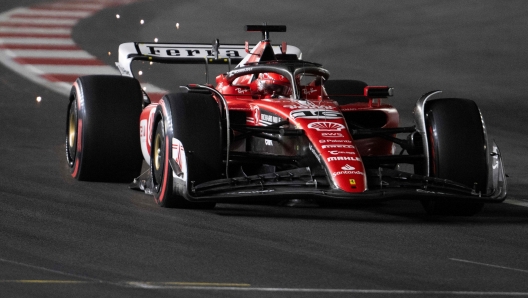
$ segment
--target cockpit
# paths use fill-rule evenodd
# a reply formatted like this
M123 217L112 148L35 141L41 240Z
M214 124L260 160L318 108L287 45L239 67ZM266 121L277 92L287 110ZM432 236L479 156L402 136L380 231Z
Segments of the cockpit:
M237 68L228 72L222 76L226 84L237 90L246 90L247 95L251 94L252 99L279 99L283 98L296 99L326 99L327 95L323 86L325 81L329 76L329 72L318 64L300 61L289 63L257 63L243 67ZM220 91L226 95L230 93Z

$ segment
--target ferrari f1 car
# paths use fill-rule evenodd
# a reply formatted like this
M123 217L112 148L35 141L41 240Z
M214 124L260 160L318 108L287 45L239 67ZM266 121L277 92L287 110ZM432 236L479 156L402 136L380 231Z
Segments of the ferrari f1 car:
M89 181L133 181L132 187L153 196L158 204L165 207L192 208L212 208L217 203L240 203L277 202L294 199L310 200L321 205L370 200L419 199L429 214L472 215L480 211L484 203L501 202L506 198L507 187L500 150L495 143L489 141L482 115L474 101L460 98L435 98L441 91L427 92L419 98L413 111L415 122L411 127L400 127L398 111L385 100L393 94L393 89L386 86L371 86L359 80L331 80L329 71L320 64L304 61L300 49L286 44L272 46L269 32L286 32L286 26L248 25L245 30L262 32L262 40L250 49L248 42L243 45L222 45L216 40L213 44L149 43L133 42L120 44L118 68L123 76L81 76L73 85L69 101L66 131L66 155L71 174L75 179ZM207 72L209 65L226 64L227 72L217 75L215 86L207 83L182 85L182 91L155 98L143 90L130 67L135 60L151 63L182 64L205 64Z

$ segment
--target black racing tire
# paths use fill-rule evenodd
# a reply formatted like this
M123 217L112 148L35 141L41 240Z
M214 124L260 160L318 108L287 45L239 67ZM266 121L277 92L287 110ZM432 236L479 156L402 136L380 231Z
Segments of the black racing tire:
M138 80L128 77L104 75L82 76L75 81L70 94L66 124L66 157L71 176L80 181L117 182L130 182L136 177L140 175L142 164L142 157L139 139L139 120L142 108L143 95Z
M214 208L215 202L196 202L192 196L192 187L201 183L222 178L223 169L222 154L222 137L221 114L217 103L210 95L187 93L175 93L164 96L156 109L156 129L152 136L151 158L150 162L154 188L154 196L157 203L163 207L202 209Z
M324 87L326 91L330 98L336 101L341 105L343 105L358 102L368 102L368 98L364 96L364 88L369 85L363 81L355 80L329 80L324 82Z
M486 193L488 178L488 163L487 138L481 114L475 102L467 99L451 98L442 98L427 102L424 110L428 142L429 142L430 170L430 176L451 180L475 189L476 192ZM422 203L425 209L429 214L440 215L448 215L471 216L481 211L484 204L480 202L461 200L423 200Z

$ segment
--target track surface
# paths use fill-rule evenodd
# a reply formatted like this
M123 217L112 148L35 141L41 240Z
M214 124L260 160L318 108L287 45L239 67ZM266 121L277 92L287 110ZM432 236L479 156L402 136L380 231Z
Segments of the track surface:
M208 42L216 38L225 43L257 42L258 36L242 32L243 24L287 24L289 32L271 37L278 42L285 40L302 49L305 59L321 62L332 71L332 78L353 78L396 87L398 94L392 101L399 109L404 122L411 120L410 111L416 99L430 89L444 89L447 96L475 98L483 112L491 135L501 147L510 177L510 204L487 205L482 213L472 218L432 218L425 216L418 202L401 201L340 209L294 208L263 206L220 205L212 211L174 210L159 208L150 197L127 189L125 184L78 183L70 177L64 161L64 127L67 97L31 81L0 65L0 276L0 296L5 297L224 297L329 297L352 296L374 297L397 296L528 296L528 208L511 203L522 204L527 200L526 155L528 145L525 121L527 85L527 41L522 31L528 26L528 4L523 1L427 2L399 1L395 3L374 4L370 1L338 2L321 6L320 1L296 3L243 1L226 1L221 5L198 1L165 1L141 2L107 9L79 22L71 34L79 47L110 66L115 60L107 51L115 51L120 42L153 40L183 42ZM7 0L0 3L0 11L31 5L36 1ZM115 17L117 13L123 16L118 23Z

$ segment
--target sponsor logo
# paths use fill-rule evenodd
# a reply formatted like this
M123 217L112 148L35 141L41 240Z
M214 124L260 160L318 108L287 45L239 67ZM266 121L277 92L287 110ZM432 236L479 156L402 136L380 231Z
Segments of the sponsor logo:
M208 57L212 58L216 56L211 48L207 49L203 48L181 46L177 45L171 46L172 45L154 44L139 44L140 50L142 54L150 56L169 57L198 57L196 58L204 57ZM219 56L224 57L241 57L239 51L234 49L219 49Z
M342 118L342 114L340 112L334 111L323 110L315 109L310 109L306 110L296 110L291 112L290 115L293 119L300 118L317 119L322 118L331 119L335 119Z
M332 139L324 140L326 139L323 139L319 140L319 143L346 143L351 144L352 142L353 141L347 140L338 140Z
M260 123L264 125L269 125L273 123L277 123L281 121L281 118L277 116L273 115L269 115L267 114L261 113L261 118Z
M265 145L268 146L273 146L273 141L268 139L265 139Z
M351 149L356 148L352 145L337 144L334 144L330 145L322 145L322 148L325 149Z
M318 131L340 131L346 128L345 127L345 126L339 123L329 122L311 122L313 123L309 123L307 127L310 129L314 129Z
M232 76L238 74L238 73L251 72L253 68L251 67L247 67L249 68L237 69L233 70L229 72L228 73L229 76Z
M328 157L327 160L328 162L337 161L360 161L360 159L361 158L357 157L339 156L337 157Z
M303 94L308 95L309 95L318 91L317 89L311 88L309 89L303 89L302 92Z
M345 151L332 150L327 152L331 153L330 154L334 155L345 154L353 155L357 154L355 152Z
M363 177L364 173L363 172L355 170L355 167L351 166L348 164L340 168L344 171L340 171L332 173L332 176L335 177L341 175L362 175ZM349 183L354 187L355 187L356 183L355 179L349 179Z
M342 175L364 175L364 173L360 171L340 171L332 173L333 178L334 177Z
M321 136L324 137L335 137L340 138L345 136L341 133L322 133Z
M248 92L249 92L249 90L244 88L235 88L235 91L240 94L244 94Z

